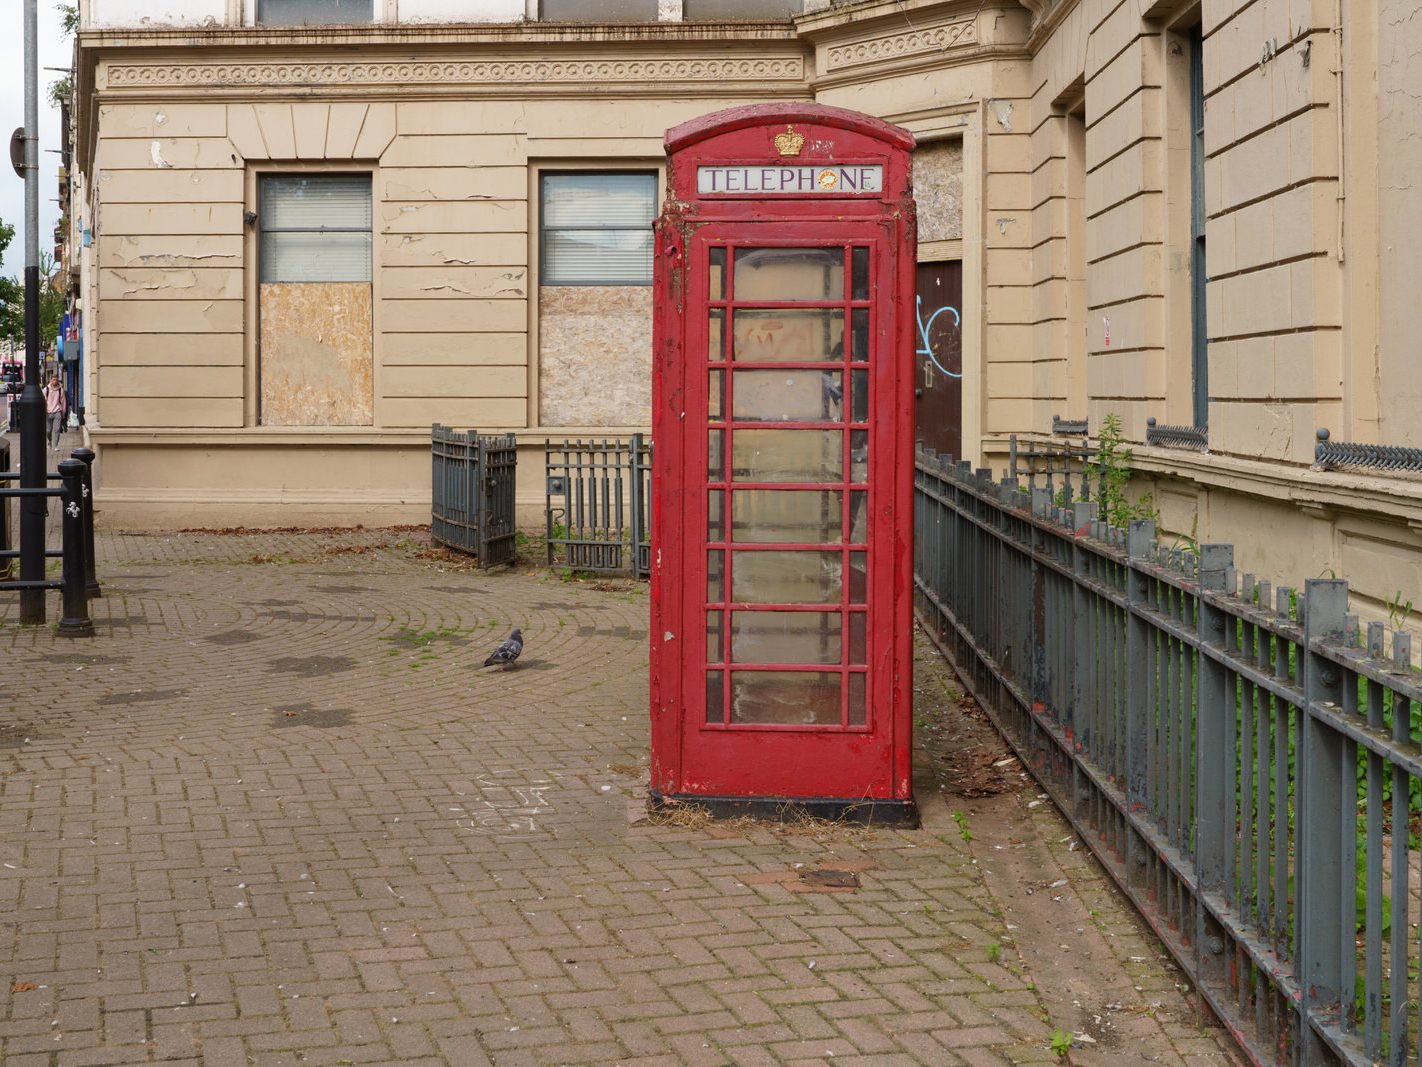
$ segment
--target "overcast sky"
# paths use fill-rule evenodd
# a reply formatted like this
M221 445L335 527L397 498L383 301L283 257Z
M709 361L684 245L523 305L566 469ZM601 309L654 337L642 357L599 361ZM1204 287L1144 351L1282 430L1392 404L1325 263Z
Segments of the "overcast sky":
M8 144L11 131L24 124L24 99L23 0L0 0L0 220L14 227L15 235L0 264L0 275L20 276L24 263L24 185L9 164ZM57 182L58 155L46 150L59 148L59 110L48 105L47 90L49 83L63 75L42 68L70 66L72 42L61 37L61 16L53 0L38 0L39 50L40 196L39 249L52 251L54 227L58 219Z

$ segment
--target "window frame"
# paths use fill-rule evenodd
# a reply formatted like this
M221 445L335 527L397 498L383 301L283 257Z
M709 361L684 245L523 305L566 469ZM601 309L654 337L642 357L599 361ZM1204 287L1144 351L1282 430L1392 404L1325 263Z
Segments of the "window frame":
M555 281L548 278L549 264L547 249L547 238L550 228L547 222L547 179L565 176L642 176L652 181L652 199L651 214L645 225L646 232L650 233L661 209L660 171L655 168L634 167L578 168L540 168L537 172L538 202L538 270L537 287L562 287L621 286L649 287L654 284L653 251L649 244L646 281ZM643 232L637 227L597 227L615 233ZM553 227L554 232L565 229L586 229L590 227Z

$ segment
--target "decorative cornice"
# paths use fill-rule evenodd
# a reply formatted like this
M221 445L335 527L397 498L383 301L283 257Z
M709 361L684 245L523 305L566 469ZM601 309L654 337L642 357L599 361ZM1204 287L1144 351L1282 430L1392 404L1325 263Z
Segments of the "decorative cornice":
M935 52L943 52L976 44L978 39L976 18L971 16L943 24L829 47L826 56L826 70L831 71Z
M492 84L525 83L653 83L715 82L751 79L797 81L804 79L804 61L799 57L731 59L598 59L576 60L383 62L114 63L106 68L107 87L116 89L191 86L235 87L254 86L273 87L318 86Z

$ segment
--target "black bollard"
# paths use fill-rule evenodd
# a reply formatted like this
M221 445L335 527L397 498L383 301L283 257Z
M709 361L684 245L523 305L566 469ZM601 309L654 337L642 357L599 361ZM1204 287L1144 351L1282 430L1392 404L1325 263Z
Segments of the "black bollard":
M11 497L0 498L0 550L12 551L14 539L11 528ZM9 442L0 437L0 471L11 472L11 451ZM9 580L15 578L16 562L12 557L0 557L0 579ZM0 484L7 488L14 484L9 481L4 481Z
M86 466L78 459L66 459L58 465L64 491L62 499L63 535L62 551L63 615L57 626L57 634L68 637L93 637L95 632L88 610L83 513L83 474Z
M103 594L96 573L96 559L94 539L94 502L92 469L96 454L92 449L82 447L73 451L72 457L84 463L83 484L83 509L86 572L86 588L89 597L98 597Z

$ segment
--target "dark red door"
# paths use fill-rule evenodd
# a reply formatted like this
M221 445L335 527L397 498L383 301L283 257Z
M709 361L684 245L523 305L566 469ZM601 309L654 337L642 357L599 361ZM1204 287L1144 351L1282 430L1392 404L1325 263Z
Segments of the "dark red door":
M893 488L895 371L892 224L797 224L793 237L771 236L764 225L709 224L691 242L686 363L687 427L706 426L685 448L686 523L683 616L683 791L708 794L756 791L765 795L886 796L892 784L891 670L870 667L890 652L894 541L877 533Z
M962 453L962 362L961 325L962 267L960 261L917 264L916 314L915 441L935 451L960 457Z

